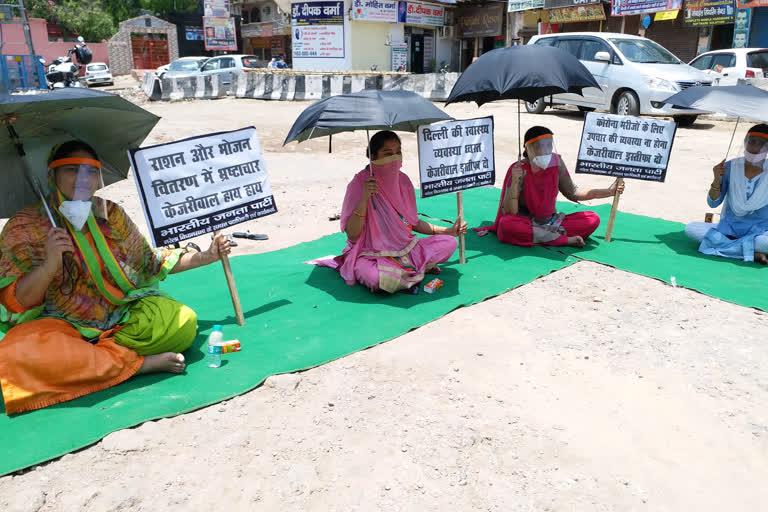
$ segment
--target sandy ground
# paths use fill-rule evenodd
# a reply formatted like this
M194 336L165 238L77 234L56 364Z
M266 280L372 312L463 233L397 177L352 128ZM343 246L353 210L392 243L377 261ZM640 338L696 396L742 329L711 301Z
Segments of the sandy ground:
M456 312L390 342L302 374L274 377L252 392L196 412L111 434L96 445L19 474L0 478L0 511L141 510L401 510L600 511L763 510L768 499L768 377L768 347L760 334L768 325L766 314L593 263L582 262L486 302ZM163 118L146 143L254 125L261 136L279 213L236 229L270 234L267 242L240 241L236 254L275 250L338 231L338 222L327 219L338 213L347 181L364 165L364 132L334 136L334 152L329 156L327 139L281 146L290 125L307 104L227 100L142 105ZM712 165L724 157L733 123L704 121L678 132L666 184L629 182L620 209L683 222L702 219ZM517 114L514 102L483 106L457 105L446 110L458 118L495 115L497 172L500 177L517 155ZM557 149L572 167L578 148L582 117L573 111L523 116L523 128L542 123L555 131ZM132 179L109 187L103 195L119 202L144 226ZM417 182L416 140L412 134L403 135L406 172ZM578 175L579 185L607 187L609 179Z

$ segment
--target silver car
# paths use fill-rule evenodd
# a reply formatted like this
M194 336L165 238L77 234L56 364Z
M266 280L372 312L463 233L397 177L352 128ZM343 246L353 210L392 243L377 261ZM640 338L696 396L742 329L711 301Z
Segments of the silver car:
M217 75L221 76L221 82L223 86L227 86L231 85L235 74L242 73L265 67L264 63L257 57L253 55L245 55L239 54L237 55L224 55L211 58L200 68L200 73L204 75Z
M577 57L593 75L601 88L584 88L583 96L576 94L560 94L540 99L533 103L526 103L527 112L541 113L548 103L576 105L581 111L603 110L622 115L648 115L671 116L683 127L694 123L698 115L706 112L675 107L664 103L665 99L690 86L712 86L712 79L702 72L684 63L660 45L648 39L634 35L611 33L576 32L535 36L527 43L557 47Z

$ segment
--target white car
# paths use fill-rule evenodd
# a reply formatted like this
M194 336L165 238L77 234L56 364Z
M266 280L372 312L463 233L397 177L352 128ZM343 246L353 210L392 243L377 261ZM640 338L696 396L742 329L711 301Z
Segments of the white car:
M157 77L161 79L165 77L170 78L174 76L187 76L195 74L199 72L200 68L210 57L198 56L192 56L190 57L184 57L177 59L171 63L157 68L156 73Z
M541 113L549 103L576 105L581 111L603 110L622 115L644 115L673 116L681 126L691 125L702 111L680 108L664 103L666 99L678 92L691 86L710 86L713 80L701 71L682 62L670 52L654 41L638 36L626 34L591 32L574 32L535 36L527 43L557 47L575 56L592 74L601 88L585 88L582 95L566 93L540 99L532 103L526 103L526 109L532 113Z
M708 74L713 81L713 85L727 86L732 85L737 85L739 79L762 78L768 78L768 48L740 48L738 49L725 49L712 51L701 54L691 61L690 65Z
M107 65L101 62L92 62L86 66L85 71L84 79L88 87L96 85L114 85L114 79Z
M233 74L242 73L265 67L265 63L255 56L238 54L239 55L223 55L211 58L200 68L200 73L204 75L221 75L222 85L230 85L233 81Z

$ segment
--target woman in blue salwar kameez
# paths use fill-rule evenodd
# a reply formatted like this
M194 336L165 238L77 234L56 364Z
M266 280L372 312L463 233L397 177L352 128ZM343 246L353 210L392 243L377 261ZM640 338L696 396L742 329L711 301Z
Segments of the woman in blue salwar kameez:
M750 129L745 137L744 156L720 163L713 168L714 179L710 187L707 199L709 206L714 208L723 204L720 223L716 224L696 222L687 225L685 231L690 238L700 242L699 251L705 254L741 259L747 262L754 261L763 264L768 264L768 159L768 124L758 124Z

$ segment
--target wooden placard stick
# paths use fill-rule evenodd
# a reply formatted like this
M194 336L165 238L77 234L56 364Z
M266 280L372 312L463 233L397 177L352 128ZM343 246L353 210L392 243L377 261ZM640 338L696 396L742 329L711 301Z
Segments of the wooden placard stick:
M615 218L617 212L619 200L621 195L618 189L623 183L623 178L618 178L617 183L617 190L615 193L611 210L607 226L605 238L605 242L611 242L612 234Z
M237 324L240 326L245 326L245 321L244 316L231 267L229 262L228 255L221 255L221 261L229 289L233 306L235 311ZM214 239L219 236L220 231L214 231Z
M460 264L466 264L465 251L465 235L461 232L459 235L459 242ZM457 194L457 202L458 218L457 222L461 225L463 218L463 196L460 190Z

